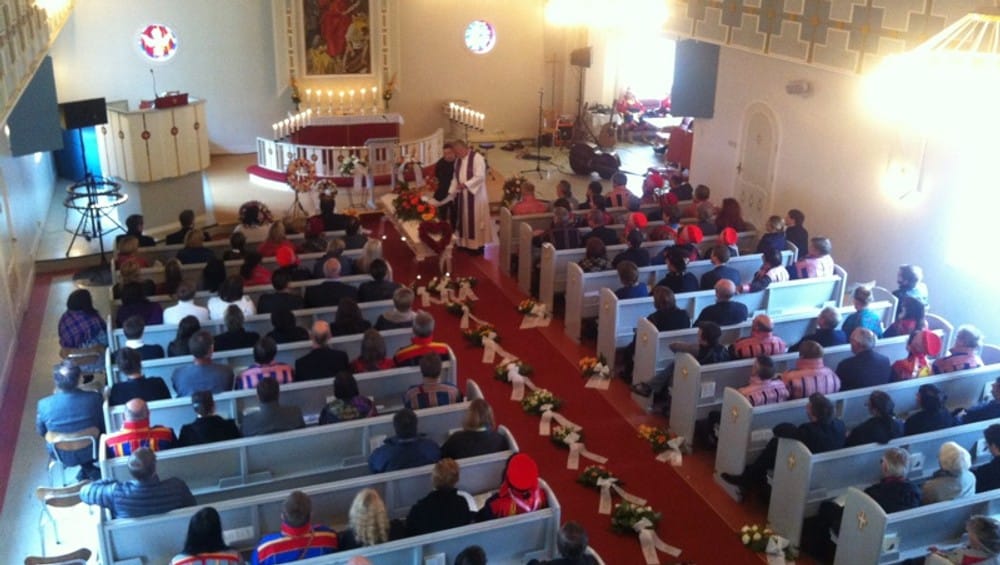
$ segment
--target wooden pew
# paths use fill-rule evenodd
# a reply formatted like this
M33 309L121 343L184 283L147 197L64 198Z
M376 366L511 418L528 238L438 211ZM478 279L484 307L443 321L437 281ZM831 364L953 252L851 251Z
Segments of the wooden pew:
M686 353L676 355L671 392L670 429L685 438L689 445L693 439L696 420L706 418L711 410L722 410L724 390L728 387L737 388L747 384L754 359L746 359L703 366L692 356ZM907 335L878 341L875 350L891 359L905 358ZM849 344L824 349L824 364L833 370L843 360L852 356ZM798 353L790 353L771 357L775 363L775 370L779 373L794 367ZM648 404L652 399L634 396L641 403Z
M193 356L189 355L147 361L143 362L143 371L146 376L161 376L171 389L170 377L175 369L192 364L194 360ZM253 348L246 348L213 353L213 362L230 365L236 374L253 363ZM311 341L278 344L277 361L294 365L295 360L309 352L311 348ZM333 337L327 344L331 347L345 352L350 360L359 356L363 334L351 334L353 335ZM410 343L412 336L412 327L403 329L389 330L381 332L386 344L387 354L391 354L401 347ZM108 374L111 375L110 353L107 356Z
M402 396L408 388L423 383L419 367L402 367L378 371L359 373L355 375L360 394L371 398L376 404L379 413L395 411L402 408ZM288 383L281 386L281 403L301 407L307 423L318 421L319 412L332 397L333 378ZM152 423L169 427L179 434L182 426L193 421L194 415L189 396L148 402ZM214 394L217 415L240 422L247 411L255 409L259 405L254 388ZM110 407L105 399L104 406L105 430L120 430L125 417L125 405ZM452 360L442 364L441 382L457 385L457 361L452 354ZM165 380L170 385L168 376Z
M539 269L539 296L542 303L551 304L554 300L554 296L566 291L568 278L567 267L571 262L580 262L585 256L585 248L581 248L566 250L557 250L550 244L543 244L541 250L541 259ZM653 257L665 247L673 245L673 241L647 241L643 245ZM751 248L756 238L756 232L740 232L737 244L742 247ZM698 247L704 253L717 243L719 236L707 236ZM606 247L609 260L627 248L626 244ZM662 222L651 222L649 229L656 225L662 225ZM756 267L750 274L759 269L760 261L758 260ZM519 270L519 284L522 280L522 274ZM524 245L524 232L520 244ZM614 283L616 289L618 284L616 276ZM523 292L530 292L523 287Z
M756 311L763 311L774 317L841 303L846 272L842 276L797 280L772 284L762 292L738 294L732 300L745 304L751 317ZM627 346L633 338L638 322L654 311L652 297L619 300L612 289L602 288L600 292L600 307L598 321L597 353L605 356L613 367L616 348ZM704 308L715 303L715 294L713 290L677 294L677 307L687 310L693 323Z
M298 326L308 329L316 321L323 320L331 322L336 318L337 306L293 310ZM161 345L166 352L169 343L175 338L177 326L172 324L160 324L146 327L143 335L144 343ZM359 303L363 318L374 325L380 315L394 307L391 300L364 302ZM270 319L270 314L259 314L245 317L244 327L248 331L255 332L263 336L273 329ZM225 332L225 325L224 320L210 320L200 325L202 329L206 329L215 335ZM110 330L112 349L116 351L124 346L126 339L121 328Z
M567 334L574 340L580 341L582 324L584 319L597 317L599 308L599 297L601 288L616 289L620 287L617 271L612 270L592 273L584 273L577 262L570 262L565 268L565 326ZM728 265L740 272L742 280L749 282L761 267L762 257L759 253L732 258ZM639 268L639 280L646 283L650 290L668 273L668 267L664 264ZM704 274L715 268L709 259L689 262L687 270L699 279ZM794 251L786 251L782 253L786 264L794 263Z
M927 555L930 545L945 548L958 545L967 541L964 537L967 519L975 515L996 516L1000 511L1000 490L993 490L967 497L888 514L870 497L859 488L851 487L847 489L844 511L840 527L834 565L853 565L863 563L896 563L913 558L921 558Z
M742 473L747 464L756 459L772 436L774 426L785 422L797 425L807 422L806 407L809 399L800 399L756 407L752 407L747 399L734 388L725 388L722 408L715 467L716 474L726 473L735 474ZM917 389L924 384L935 384L946 394L949 409L972 406L989 398L992 384L1000 374L1000 364L970 370L892 383L876 387L839 392L826 396L834 405L836 415L850 429L870 418L867 401L873 389L883 391L893 399L897 414L906 414L918 409L916 397ZM737 499L737 493L728 484L719 482L730 495Z
M697 343L698 328L661 332L648 320L644 318L639 320L636 332L636 348L634 358L634 373L640 381L645 382L654 375L666 369L675 356L669 345L674 342ZM789 347L797 343L806 335L815 330L816 318L822 309L817 308L797 313L772 317L773 335L782 338ZM721 342L729 344L751 334L752 318L743 323L723 328ZM879 314L883 322L894 320L896 308L895 297L891 297L893 302L882 301L871 304L869 309ZM839 307L842 319L856 310L852 307Z
M1000 423L1000 419L995 419L895 439L887 444L870 444L814 454L801 442L785 438L779 439L776 463L771 483L772 493L768 513L768 522L794 545L798 545L801 535L802 523L805 518L816 514L822 501L844 494L849 487L866 487L878 482L881 477L880 463L882 455L889 447L902 447L910 453L910 465L909 478L917 482L930 478L939 467L938 454L941 444L951 440L966 448L972 454L974 465L990 458L982 437L983 430L991 424Z
M263 285L245 286L244 295L248 296L256 304L262 295L275 291L271 284ZM308 287L323 283L327 279L312 279L308 280L291 282L288 287L291 292L304 296ZM336 280L359 288L361 284L373 280L369 274L344 276ZM177 298L172 295L161 295L148 296L149 301L159 303L164 310L177 304ZM217 292L203 291L198 291L193 300L195 304L205 306L210 298L217 295ZM113 321L121 304L121 299L111 301L110 311Z
M381 565L423 563L423 555L443 553L451 559L468 544L483 545L494 563L520 563L535 557L548 558L555 553L555 537L560 525L560 505L552 490L542 481L549 503L547 508L517 516L409 538L300 562L309 565L344 563L354 555L368 555ZM391 518L404 518L410 507L431 491L429 477L432 466L417 468L349 479L301 488L312 500L313 523L329 524L336 529L343 529L348 521L348 511L355 494L365 488L373 488L381 494ZM180 550L191 517L199 507L174 510L165 514L134 519L108 519L103 513L99 530L102 561L105 565L124 565L128 563L165 563ZM251 552L262 535L281 530L281 507L288 493L282 491L222 501L212 505L220 512L228 544L241 551ZM458 488L474 494L485 494L495 489L502 479L504 465L486 456L464 460Z
M186 482L201 504L267 492L286 491L303 486L370 474L367 465L368 456L387 437L393 436L393 413L378 416L272 434L167 450L157 453L157 470L162 477L178 477ZM418 410L420 433L441 445L455 429L459 429L468 407L467 402ZM105 459L103 449L101 459L102 476L129 481L128 457ZM478 388L470 380L466 390L473 398L482 397ZM309 454L309 457L291 457L293 453Z

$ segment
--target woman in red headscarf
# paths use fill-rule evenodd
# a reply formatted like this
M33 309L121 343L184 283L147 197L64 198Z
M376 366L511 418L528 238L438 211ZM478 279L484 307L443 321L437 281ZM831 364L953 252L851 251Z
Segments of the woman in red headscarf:
M497 493L488 498L483 507L477 514L477 521L483 521L522 514L545 508L547 504L546 494L539 484L539 472L536 462L528 455L521 453L516 453L508 459L503 480Z
M698 226L691 224L683 224L678 232L676 240L675 248L682 251L689 261L696 261L700 259L699 247L696 245L702 242L704 238L702 230Z
M932 374L931 366L928 357L936 357L941 353L942 345L940 337L929 330L918 330L911 333L907 344L908 358L897 360L892 366L892 381L907 380L913 378L927 376Z

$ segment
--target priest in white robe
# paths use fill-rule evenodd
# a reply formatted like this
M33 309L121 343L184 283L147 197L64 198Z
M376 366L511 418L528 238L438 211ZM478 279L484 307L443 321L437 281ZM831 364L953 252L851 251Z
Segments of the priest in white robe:
M486 184L486 163L483 155L470 150L466 142L459 140L452 144L457 158L455 165L455 174L450 186L447 201L455 200L456 206L457 226L455 226L456 242L458 246L477 252L482 252L485 245L493 241L493 227L490 215L488 195Z

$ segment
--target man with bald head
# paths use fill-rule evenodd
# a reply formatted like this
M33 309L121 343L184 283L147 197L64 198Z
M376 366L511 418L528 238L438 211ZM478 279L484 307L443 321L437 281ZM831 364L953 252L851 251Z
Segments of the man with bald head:
M295 365L295 371L296 381L321 379L334 377L337 373L348 368L349 362L347 354L342 351L332 349L326 345L331 337L330 327L328 322L320 320L315 322L310 331L310 338L312 342L312 350L307 354L297 359Z
M853 356L840 362L837 366L836 372L841 381L841 390L849 390L887 384L891 379L892 375L891 362L887 357L874 351L877 339L874 333L870 329L860 327L853 330L850 336L850 343Z
M161 481L156 472L156 455L152 450L144 447L138 449L130 456L128 467L132 480L124 482L109 479L97 481L83 487L79 495L83 502L100 506L109 509L113 518L135 518L168 512L175 509L197 505L189 487L179 478L170 478Z
M177 442L174 432L171 428L160 426L150 426L148 406L145 401L139 398L135 398L126 403L125 418L121 431L108 435L105 441L107 449L107 457L111 458L129 455L144 447L154 451L158 451L174 447Z
M317 285L310 286L306 289L305 298L305 308L311 308L333 306L337 306L342 298L348 297L357 300L358 292L356 287L339 281L341 274L341 261L335 258L329 258L324 264L324 277L326 281Z
M710 321L722 326L744 323L748 317L748 308L743 304L732 300L736 293L736 285L730 280L724 279L718 281L715 286L716 303L703 309L695 323L695 325L703 321Z

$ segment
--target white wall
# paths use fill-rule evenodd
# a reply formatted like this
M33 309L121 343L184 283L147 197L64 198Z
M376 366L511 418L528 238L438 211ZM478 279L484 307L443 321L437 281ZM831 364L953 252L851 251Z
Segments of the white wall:
M151 98L154 92L149 69L155 69L157 87L160 91L179 90L207 100L208 129L213 153L245 153L255 151L255 137L270 134L270 124L293 108L284 82L276 78L271 3L265 0L172 0L168 2L148 0L89 0L77 3L73 14L51 50L60 102L97 97L113 100L127 99L134 109L140 100ZM167 63L153 64L141 57L134 45L137 31L152 22L171 25L178 37L178 54Z
M754 101L771 106L778 118L779 142L774 182L773 212L782 215L792 206L804 210L810 235L829 235L833 241L835 259L847 270L853 282L877 279L880 285L895 289L896 266L909 262L923 265L931 292L932 309L955 323L972 322L984 329L990 342L1000 341L1000 303L989 299L1000 265L969 263L955 266L956 251L968 246L983 245L984 254L993 249L985 220L981 227L982 239L960 242L953 236L979 206L996 206L990 199L1000 183L980 174L983 152L977 155L961 146L961 140L930 139L924 161L924 197L901 201L882 190L881 181L890 155L901 152L919 166L920 154L898 140L897 131L866 111L860 97L861 80L854 76L835 73L722 47L721 52L715 118L697 121L691 181L710 185L716 200L733 194L744 110ZM807 79L813 84L814 94L806 98L785 94L784 85L792 79ZM930 108L926 120L944 119Z

